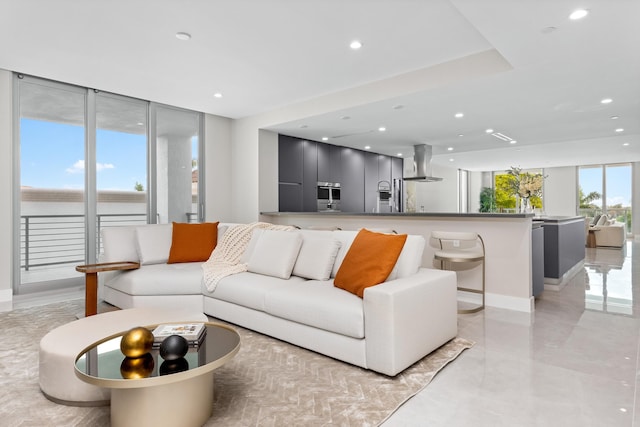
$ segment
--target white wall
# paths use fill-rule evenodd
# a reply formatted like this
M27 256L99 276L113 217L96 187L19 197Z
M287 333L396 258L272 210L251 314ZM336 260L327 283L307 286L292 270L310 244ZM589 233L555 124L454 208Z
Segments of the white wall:
M572 166L569 167L545 168L543 172L547 177L544 181L544 209L546 214L552 216L572 216L576 215L577 198L577 181L576 167Z
M279 175L278 148L278 134L274 132L263 130L259 130L259 208L260 212L275 212L279 210L279 194L278 179Z
M631 231L635 237L640 237L640 162L634 162L632 165L632 229Z
M445 167L433 164L432 167L432 175L443 178L443 181L435 182L415 182L416 210L419 213L424 205L424 212L458 212L458 171L454 168Z
M13 276L12 272L13 266L13 211L12 188L13 160L12 137L12 72L0 69L0 189L0 240L2 244L0 248L0 309L11 309Z
M204 179L206 184L205 193L205 221L233 222L231 202L232 198L231 167L231 136L232 119L206 114L204 118L205 124L205 164Z
M480 206L480 193L483 187L483 172L475 172L469 171L469 188L468 192L469 198L469 213L475 213L479 212Z

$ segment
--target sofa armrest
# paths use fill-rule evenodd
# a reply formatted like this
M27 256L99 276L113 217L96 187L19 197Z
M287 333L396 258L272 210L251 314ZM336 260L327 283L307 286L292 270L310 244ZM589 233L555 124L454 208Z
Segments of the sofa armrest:
M421 268L417 273L411 276L387 282L364 289L364 307L366 354L368 368L391 376L395 375L445 343L457 335L457 285L455 272Z
M595 239L596 241L596 246L618 247L622 247L624 245L626 232L625 225L621 223L616 223L612 225L596 227Z

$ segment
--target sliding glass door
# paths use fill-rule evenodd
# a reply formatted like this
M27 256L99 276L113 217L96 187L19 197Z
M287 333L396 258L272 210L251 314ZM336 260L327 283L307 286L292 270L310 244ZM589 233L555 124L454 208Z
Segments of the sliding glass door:
M74 270L76 265L97 262L101 248L100 230L105 227L162 222L197 222L204 217L200 168L202 124L202 114L131 98L26 76L16 76L19 120L16 140L19 168L16 197L19 201L19 238L20 263L15 265L15 294L80 285L84 278Z
M604 213L625 224L627 233L631 232L632 182L632 169L631 164L614 164L610 165L604 165L584 166L579 168L578 178L579 182L578 191L579 206L578 214L591 217Z
M85 190L85 123L86 91L65 85L25 78L19 81L20 195L20 282L22 291L32 288L37 291L39 283L47 286L56 281L77 277L72 264L85 262L85 217L84 212Z

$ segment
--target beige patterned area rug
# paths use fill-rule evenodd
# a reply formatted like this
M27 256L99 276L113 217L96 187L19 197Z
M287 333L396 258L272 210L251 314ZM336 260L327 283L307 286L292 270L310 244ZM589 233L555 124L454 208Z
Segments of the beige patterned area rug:
M437 373L473 343L461 338L456 338L393 378L367 371L245 329L236 327L242 338L242 348L233 360L215 372L214 414L205 426L378 426L403 403L425 387ZM53 403L44 398L38 387L38 341L50 330L75 319L75 314L82 311L83 301L77 300L0 313L0 425L23 426L109 426L110 418L108 407L88 408L63 406Z

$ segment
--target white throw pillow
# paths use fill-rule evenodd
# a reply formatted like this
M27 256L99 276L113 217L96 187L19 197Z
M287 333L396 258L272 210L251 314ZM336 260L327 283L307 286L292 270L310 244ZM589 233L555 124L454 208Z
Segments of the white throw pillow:
M257 242L260 238L262 234L265 230L263 229L254 229L252 232L251 238L246 248L239 261L244 264L248 264Z
M139 256L137 250L135 227L131 226L124 226L120 227L102 228L101 233L102 237L103 255L100 262L111 262L128 261L139 262Z
M606 215L602 215L599 219L597 223L596 222L596 226L599 226L606 225L607 220L608 222L608 217Z
M310 238L305 236L302 243L299 254L293 269L293 275L314 280L329 280L335 259L341 244L338 240L330 238Z
M290 277L302 243L302 236L297 232L293 231L263 230L256 242L248 262L248 271L251 272L287 279Z
M172 224L155 224L153 225L142 226L136 228L137 246L137 250L141 265L167 263L172 242Z

